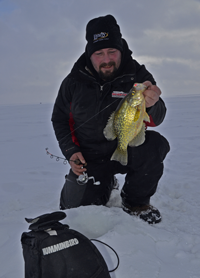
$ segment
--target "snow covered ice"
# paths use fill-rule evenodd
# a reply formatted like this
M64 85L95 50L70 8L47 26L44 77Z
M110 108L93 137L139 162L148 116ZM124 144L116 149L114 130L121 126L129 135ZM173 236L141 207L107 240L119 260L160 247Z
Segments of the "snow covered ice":
M120 202L119 191L115 190L109 203L111 207L95 206L89 206L66 210L67 217L62 221L90 238L97 238L112 246L117 252L120 258L119 268L111 274L111 278L178 278L200 278L200 272L200 172L200 125L199 118L200 96L183 97L176 97L164 98L168 109L165 121L156 130L160 132L169 140L172 149L165 161L165 172L160 181L158 189L151 201L160 211L163 219L161 223L156 225L150 225L137 218L129 216L119 206ZM48 213L59 210L59 198L65 175L68 171L69 166L50 158L46 153L45 148L48 147L51 153L62 156L56 140L50 120L53 106L52 104L34 104L36 105L1 106L0 113L0 128L1 132L0 143L0 167L1 171L0 190L0 278L19 278L24 277L24 264L20 239L23 232L28 230L28 224L24 221L25 217L35 217L41 214ZM111 251L97 244L104 256L111 270L116 264L116 257ZM124 179L124 175L117 175L121 189Z

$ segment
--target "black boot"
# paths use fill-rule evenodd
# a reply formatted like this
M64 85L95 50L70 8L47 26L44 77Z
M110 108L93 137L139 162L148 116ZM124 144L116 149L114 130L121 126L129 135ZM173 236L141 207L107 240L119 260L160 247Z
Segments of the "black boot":
M162 218L160 213L158 209L149 204L146 205L133 207L122 205L124 211L131 215L137 216L141 218L143 220L149 223L150 224L155 224L161 222Z

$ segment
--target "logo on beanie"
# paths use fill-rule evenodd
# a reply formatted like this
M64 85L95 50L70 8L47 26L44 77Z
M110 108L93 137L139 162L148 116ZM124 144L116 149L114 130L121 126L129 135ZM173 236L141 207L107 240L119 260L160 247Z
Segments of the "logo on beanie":
M99 41L106 40L110 39L108 37L109 33L105 32L100 32L102 33L94 34L93 44L94 43L95 43Z

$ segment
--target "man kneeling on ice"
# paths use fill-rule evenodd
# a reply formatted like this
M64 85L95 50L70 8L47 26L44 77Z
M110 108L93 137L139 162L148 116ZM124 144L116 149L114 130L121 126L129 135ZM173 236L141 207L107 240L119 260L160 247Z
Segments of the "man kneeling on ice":
M147 71L145 67L132 58L132 52L129 48L127 43L122 37L119 26L112 14L90 20L86 28L86 37L87 43L85 51L74 65L70 73L62 83L53 109L52 120L56 136L63 154L69 162L71 166L61 193L60 208L65 209L86 205L106 205L116 182L114 175L119 173L126 174L125 182L121 191L122 206L123 210L131 215L139 217L150 224L161 222L160 212L150 204L150 198L156 191L158 183L163 173L163 161L170 149L168 141L157 132L145 130L147 126L158 126L164 119L166 112L165 104L160 97L161 93L151 73ZM137 84L143 83L142 97L145 105L138 104L133 117L133 110L129 109L130 115L126 113L126 109L121 109L121 101L130 92L134 97ZM130 118L134 124L140 118L141 126L136 138L130 137L124 148L124 152L127 152L126 158L121 160L120 155L116 159L113 154L127 138L129 131L137 127L130 126L127 131L124 127ZM120 113L126 114L126 121L124 119ZM139 117L143 108L143 118Z

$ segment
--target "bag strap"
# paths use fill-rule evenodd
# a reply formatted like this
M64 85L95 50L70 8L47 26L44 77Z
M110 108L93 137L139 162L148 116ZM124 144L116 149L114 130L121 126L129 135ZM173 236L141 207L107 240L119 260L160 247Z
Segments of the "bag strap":
M91 241L95 241L100 243L110 248L115 254L117 258L117 265L113 270L109 270L109 272L114 272L119 266L120 260L118 255L116 251L109 245L99 240L95 239L90 239Z
M44 214L35 218L25 218L26 221L30 224L29 229L33 231L41 231L46 230L55 226L56 227L58 228L60 225L60 227L64 224L59 223L59 221L64 219L66 216L67 215L63 212L57 211L59 212L47 213L49 214Z

